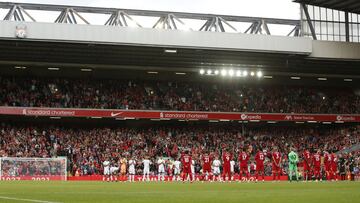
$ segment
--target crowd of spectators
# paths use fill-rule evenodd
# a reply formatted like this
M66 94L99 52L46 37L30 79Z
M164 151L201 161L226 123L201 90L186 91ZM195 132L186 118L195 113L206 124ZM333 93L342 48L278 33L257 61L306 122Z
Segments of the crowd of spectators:
M67 156L69 165L68 169L72 175L80 171L82 175L101 174L102 170L101 163L108 157L117 160L122 157L140 160L147 156L154 160L158 157L166 157L177 159L184 149L190 150L195 160L199 159L200 155L206 150L215 155L220 155L225 148L229 149L236 155L243 148L252 149L252 153L256 153L259 148L270 151L276 146L283 155L287 154L291 145L301 152L307 148L312 152L318 149L330 151L339 151L360 143L360 126L356 125L349 126L305 127L286 127L276 126L270 127L244 128L236 126L174 126L144 128L133 128L129 127L123 128L93 127L95 128L77 127L52 126L1 124L0 129L0 157L46 157ZM358 164L360 156L356 154Z
M0 77L0 106L42 107L87 108L112 109L164 110L242 112L290 113L340 113L349 114L360 113L360 95L350 88L322 87L309 87L278 85L247 85L236 83L212 83L190 82L137 81L94 79L47 78Z

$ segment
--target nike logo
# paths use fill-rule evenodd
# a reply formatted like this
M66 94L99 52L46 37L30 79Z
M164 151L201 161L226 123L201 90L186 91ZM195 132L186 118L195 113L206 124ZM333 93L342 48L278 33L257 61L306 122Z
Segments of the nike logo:
M119 115L123 113L123 112L116 113L112 112L111 113L111 117L114 117Z

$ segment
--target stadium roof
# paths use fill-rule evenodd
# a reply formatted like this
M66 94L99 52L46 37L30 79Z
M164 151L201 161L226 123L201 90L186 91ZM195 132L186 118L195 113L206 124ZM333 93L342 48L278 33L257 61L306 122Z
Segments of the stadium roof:
M330 9L333 9L348 12L359 14L360 14L360 1L358 0L294 0L294 2L307 4L310 5L322 7Z

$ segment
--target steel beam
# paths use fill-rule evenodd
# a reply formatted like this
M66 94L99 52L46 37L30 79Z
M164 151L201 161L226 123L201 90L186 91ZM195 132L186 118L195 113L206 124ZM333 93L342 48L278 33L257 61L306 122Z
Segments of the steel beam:
M312 36L314 40L317 40L316 33L315 34L315 29L311 21L311 19L308 11L307 4L306 6L303 2L301 5L301 6L304 11L306 18L307 21L311 31Z
M15 5L20 5L24 9L34 10L53 11L63 11L64 9L71 8L76 11L80 13L90 13L107 14L111 14L119 10L121 10L129 15L147 16L156 17L164 16L171 13L178 18L184 18L202 20L207 20L214 17L220 17L226 21L242 22L246 22L250 23L255 21L264 20L269 24L273 24L296 25L300 24L299 20L284 19L270 18L252 17L242 16L220 15L204 14L190 13L178 12L156 11L144 10L124 9L112 8L90 7L77 6L57 5L40 4L22 3L0 2L0 8L11 9Z

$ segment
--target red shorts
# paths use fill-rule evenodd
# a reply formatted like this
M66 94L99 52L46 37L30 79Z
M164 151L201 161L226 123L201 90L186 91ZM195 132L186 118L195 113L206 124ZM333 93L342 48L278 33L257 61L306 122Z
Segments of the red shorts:
M275 172L280 172L280 167L275 165L272 165L272 171Z
M319 173L321 169L321 167L319 166L314 166L314 172Z
M223 169L223 173L231 173L230 168L230 166L224 166Z
M331 169L330 165L325 165L325 171L327 172L331 171Z
M182 172L188 174L186 173L191 173L191 167L183 167L182 170Z
M211 173L211 168L205 167L203 169L203 173Z
M247 171L248 170L248 166L246 165L240 165L240 171Z
M264 169L264 165L256 165L256 171L262 171L263 173Z
M303 165L303 170L306 171L310 171L311 169L310 165L308 165L308 164L304 162Z

